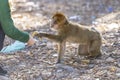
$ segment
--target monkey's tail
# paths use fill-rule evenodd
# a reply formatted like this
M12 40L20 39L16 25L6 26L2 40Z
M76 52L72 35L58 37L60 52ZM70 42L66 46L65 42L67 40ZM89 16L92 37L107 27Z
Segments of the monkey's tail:
M98 34L100 34L102 41L102 43L106 43L107 41L102 37L102 33L106 33L104 32L108 31L100 26L97 26L95 25L90 28L96 32L98 32Z
M96 30L102 34L105 34L107 32L111 32L109 31L116 30L116 31L120 30L120 23L113 23L115 22L108 24L103 23L99 24L93 24L92 27L94 28L90 28L93 30L95 27L95 31ZM107 43L107 42L102 36L102 43Z

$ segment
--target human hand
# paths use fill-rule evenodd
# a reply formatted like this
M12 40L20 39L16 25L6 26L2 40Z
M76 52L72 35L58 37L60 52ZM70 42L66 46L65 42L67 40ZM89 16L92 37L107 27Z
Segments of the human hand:
M35 39L31 36L29 34L29 39L27 43L28 46L30 46L34 45L35 41Z

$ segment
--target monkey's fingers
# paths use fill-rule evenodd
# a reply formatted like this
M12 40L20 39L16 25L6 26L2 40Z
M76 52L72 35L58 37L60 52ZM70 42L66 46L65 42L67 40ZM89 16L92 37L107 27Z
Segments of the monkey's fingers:
M35 31L32 33L32 37L36 36L40 38L44 37L43 36L43 34L38 32L39 31Z
M37 31L35 31L32 33L32 37L37 36L38 36L39 32Z

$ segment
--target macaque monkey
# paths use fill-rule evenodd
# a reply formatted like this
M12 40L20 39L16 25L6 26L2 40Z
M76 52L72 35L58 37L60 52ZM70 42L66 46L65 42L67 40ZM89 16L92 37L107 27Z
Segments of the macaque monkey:
M53 34L41 33L37 32L36 31L35 36L41 37L45 37L52 40L53 41L57 42L58 44L58 56L57 63L60 63L62 59L62 57L65 52L66 41L67 42L74 43L78 43L79 45L78 49L78 53L79 55L83 55L94 58L101 55L101 50L100 50L102 42L100 33L96 30L93 28L86 28L86 27L79 24L68 21L65 15L59 12L56 13L52 16L51 27L52 28L56 30L57 30L57 34Z

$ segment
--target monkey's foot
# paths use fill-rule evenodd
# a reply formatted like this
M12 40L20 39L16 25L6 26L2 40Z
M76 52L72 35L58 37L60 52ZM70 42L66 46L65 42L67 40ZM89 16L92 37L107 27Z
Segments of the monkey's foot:
M56 64L63 63L64 63L64 60L57 60Z
M90 55L85 58L89 59L94 59L102 57L101 56L101 54L97 54L99 55Z
M61 61L57 61L56 64L62 63L61 62Z

